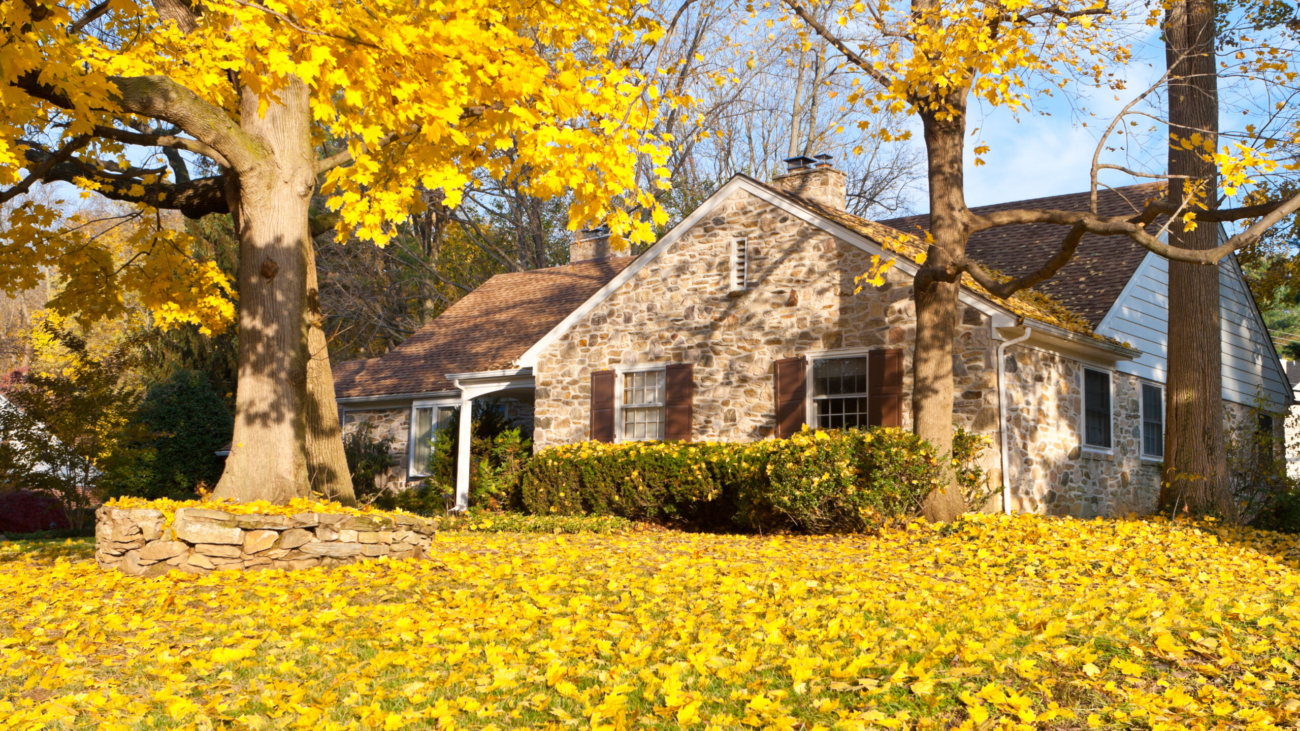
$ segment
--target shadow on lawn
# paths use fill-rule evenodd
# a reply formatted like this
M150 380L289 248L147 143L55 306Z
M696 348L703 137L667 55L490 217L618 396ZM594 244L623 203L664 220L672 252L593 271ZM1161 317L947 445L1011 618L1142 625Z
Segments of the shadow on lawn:
M54 561L60 558L81 559L93 559L95 550L94 539L85 537L72 538L56 537L46 537L32 538L25 536L21 538L12 538L5 536L0 538L0 563L4 563L22 560Z

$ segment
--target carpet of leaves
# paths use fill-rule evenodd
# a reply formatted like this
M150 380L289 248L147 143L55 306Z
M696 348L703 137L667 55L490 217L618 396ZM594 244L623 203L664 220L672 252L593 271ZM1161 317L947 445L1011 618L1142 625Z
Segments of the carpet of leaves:
M462 532L438 534L429 561L378 561L325 570L181 575L141 580L95 569L88 543L0 544L0 728L591 728L658 727L816 729L843 728L1293 728L1299 720L1300 547L1294 537L1201 524L976 516L944 528L918 524L872 537L753 537L656 532L562 535Z

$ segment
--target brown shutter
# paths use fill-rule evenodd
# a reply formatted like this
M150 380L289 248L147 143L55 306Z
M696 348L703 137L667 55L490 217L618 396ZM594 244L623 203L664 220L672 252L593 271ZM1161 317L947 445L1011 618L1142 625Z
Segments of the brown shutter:
M899 349L871 350L868 355L869 396L869 424L873 426L902 427L903 365L903 351Z
M665 370L665 423L664 438L668 441L692 441L693 371L693 364L669 364Z
M591 425L590 436L592 440L609 443L614 441L615 411L615 372L611 370L593 371L591 375Z
M798 432L806 421L806 369L804 357L776 360L774 367L774 375L776 418L776 437L787 438Z

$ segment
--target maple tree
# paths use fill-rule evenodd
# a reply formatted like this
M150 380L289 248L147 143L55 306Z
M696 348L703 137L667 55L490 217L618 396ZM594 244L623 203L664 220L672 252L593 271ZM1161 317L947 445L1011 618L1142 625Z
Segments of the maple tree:
M247 500L263 498L281 502L307 493L310 469L344 499L349 491L315 283L309 203L317 190L327 197L337 235L385 245L400 222L423 207L422 190L441 190L446 204L454 207L478 170L497 179L526 178L528 193L545 199L571 191L570 227L605 220L621 239L646 241L663 216L650 194L637 188L637 164L660 165L664 154L653 131L656 87L611 60L614 49L655 39L659 31L630 0L590 0L563 3L386 0L370 3L154 0L145 2L6 0L0 3L0 67L5 68L0 134L0 203L19 199L38 182L61 182L151 211L174 208L191 217L228 212L239 236L239 366L234 443L216 494ZM225 325L228 282L215 265L191 260L186 232L159 224L140 228L137 257L120 267L77 225L64 226L56 208L28 200L14 209L0 242L0 284L11 293L35 286L43 267L55 267L87 296L56 301L55 308L92 317L110 312L126 291L134 291L160 324L197 323L213 331Z
M1143 247L1170 260L1194 265L1216 277L1218 260L1255 241L1265 231L1300 208L1300 195L1214 211L1204 202L1217 192L1216 181L1204 168L1223 172L1224 193L1232 195L1258 173L1279 167L1259 146L1241 145L1220 151L1210 134L1176 134L1173 143L1195 160L1199 178L1171 170L1166 174L1184 182L1162 199L1146 201L1140 213L1129 216L1101 216L1095 211L1099 170L1134 171L1094 159L1092 170L1093 210L1071 211L1024 208L977 215L965 205L964 184L968 107L976 102L1017 111L1028 109L1034 95L1085 83L1119 92L1125 85L1108 71L1131 62L1133 50L1117 28L1127 16L1104 0L1060 2L949 0L917 0L894 7L891 3L782 0L787 19L811 40L826 41L856 67L861 77L860 90L846 99L849 104L908 112L920 120L927 156L930 222L925 259L915 278L917 325L914 358L913 420L916 432L943 450L950 448L953 391L952 358L959 281L965 276L1002 299L1049 279L1071 260L1085 234L1128 236ZM996 276L965 255L966 242L972 233L998 227L1030 223L1057 224L1065 230L1059 250L1035 270L1013 280ZM1189 232L1199 223L1213 224L1249 219L1251 223L1225 241L1208 246L1182 241L1177 235L1162 241L1175 219ZM933 492L923 511L931 519L950 520L965 509L955 485ZM1171 80L1167 73L1156 85L1137 95L1106 129L1098 145L1098 157L1126 115ZM1275 51L1252 60L1255 72L1288 78L1287 62ZM1171 70L1195 57L1203 48L1199 41L1173 53ZM1148 11L1144 23L1158 25L1163 6ZM981 143L974 150L977 166L991 150ZM907 132L882 128L877 136L889 140ZM1151 225L1162 219L1167 222L1156 232ZM1195 507L1213 509L1208 500Z

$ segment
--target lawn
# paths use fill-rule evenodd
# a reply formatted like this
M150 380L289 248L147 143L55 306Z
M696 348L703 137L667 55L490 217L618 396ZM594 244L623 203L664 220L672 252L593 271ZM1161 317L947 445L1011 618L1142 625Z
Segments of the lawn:
M1300 719L1297 646L1300 641L1300 543L1281 535L1144 521L1086 521L997 516L970 518L944 530L920 524L874 537L746 537L639 531L605 534L440 533L430 561L377 562L324 570L133 579L95 569L89 541L0 543L0 728L569 728L677 727L830 728L1293 728Z

